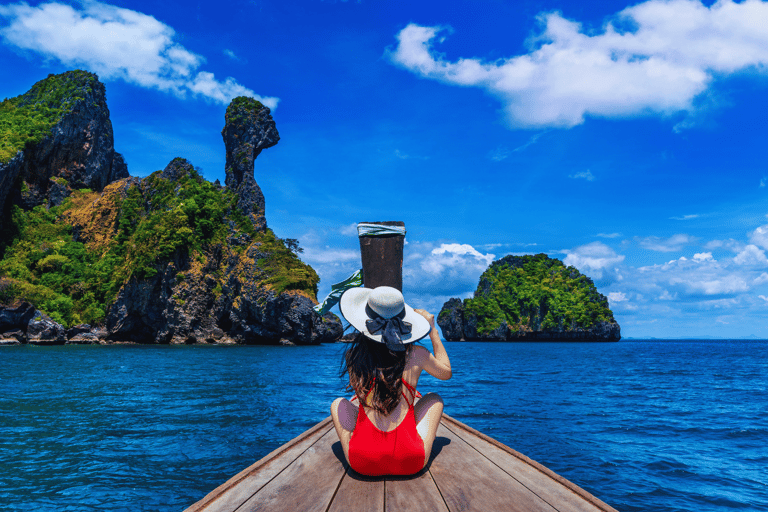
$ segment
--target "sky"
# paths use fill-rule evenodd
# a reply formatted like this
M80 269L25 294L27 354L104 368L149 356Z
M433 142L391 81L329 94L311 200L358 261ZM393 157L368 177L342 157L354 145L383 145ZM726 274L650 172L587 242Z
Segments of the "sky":
M582 2L569 0L361 1L126 1L0 3L0 97L15 97L49 74L78 68L93 71L105 82L117 150L124 155L131 175L145 177L178 156L189 159L210 180L224 181L225 152L221 134L227 102L241 94L255 97L271 108L282 140L257 158L254 175L266 198L267 223L279 237L300 239L302 258L320 274L319 297L360 267L357 221L405 221L404 292L407 303L437 313L447 299L472 297L480 275L492 261L508 255L545 253L579 269L606 295L624 337L768 337L768 114L768 2L672 0Z

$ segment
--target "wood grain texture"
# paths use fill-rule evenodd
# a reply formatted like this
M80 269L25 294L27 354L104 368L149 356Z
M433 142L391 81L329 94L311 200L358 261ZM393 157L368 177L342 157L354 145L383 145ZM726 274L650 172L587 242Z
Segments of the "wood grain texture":
M441 424L438 429L437 435L450 439L450 443L444 447L432 463L430 471L450 511L455 512L473 511L482 512L491 510L498 511L533 512L556 512L553 508L473 448L458 436Z
M223 512L233 511L253 495L267 483L282 471L308 448L334 428L330 416L287 443L281 446L242 471L213 490L201 500L189 507L185 512Z
M371 478L360 475L349 469L347 473L344 477L328 512L381 512L384 510L385 492L385 481L381 478Z
M442 424L465 441L506 472L559 511L564 512L619 512L581 488L537 462L484 434L444 414Z
M254 512L258 511L281 512L325 512L337 490L346 471L346 462L342 462L343 454L335 429L331 429L320 439L306 450L280 473L279 477L270 481L239 508L237 512ZM339 445L336 452L333 448L334 444ZM342 453L340 461L337 451Z
M430 473L424 472L414 477L388 477L385 486L385 512L398 512L402 511L415 512L448 512L448 509Z

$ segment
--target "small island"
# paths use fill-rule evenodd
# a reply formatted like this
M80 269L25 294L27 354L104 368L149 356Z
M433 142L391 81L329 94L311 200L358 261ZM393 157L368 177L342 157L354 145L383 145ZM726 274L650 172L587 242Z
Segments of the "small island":
M519 256L510 255L493 262L481 277L473 298L461 300L453 297L442 306L437 321L447 341L477 340L482 341L617 341L621 338L620 327L614 318L606 297L598 292L593 282L573 267L567 267L559 260L543 254Z

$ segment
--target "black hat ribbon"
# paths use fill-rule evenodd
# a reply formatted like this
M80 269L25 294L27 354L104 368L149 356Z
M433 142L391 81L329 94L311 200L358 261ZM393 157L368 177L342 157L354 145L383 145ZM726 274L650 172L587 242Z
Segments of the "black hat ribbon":
M390 350L397 352L405 351L405 347L402 340L402 335L410 334L412 329L412 324L404 321L405 313L405 309L397 315L388 319L382 317L366 305L366 314L370 319L366 320L366 328L370 334L377 334L381 333L382 339Z

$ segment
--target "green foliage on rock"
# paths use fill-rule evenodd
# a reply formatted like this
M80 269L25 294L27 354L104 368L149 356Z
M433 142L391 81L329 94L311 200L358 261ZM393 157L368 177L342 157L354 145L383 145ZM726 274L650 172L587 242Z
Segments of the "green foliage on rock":
M71 110L77 102L83 100L92 90L98 80L96 75L80 70L76 70L57 75L51 74L45 79L38 82L26 93L17 97L3 100L0 104L0 162L8 162L21 150L42 140L60 120L62 116Z
M596 291L593 281L572 267L567 267L559 260L551 258L544 254L532 256L508 256L493 263L482 275L474 298L465 300L465 314L477 317L477 330L479 334L486 334L498 328L504 321L513 331L562 330L587 329L602 321L614 322L614 318L605 296Z
M240 96L233 99L228 106L225 115L225 120L227 124L232 124L239 125L253 117L254 117L264 108L264 104L253 98L244 96Z
M66 326L82 323L96 323L103 320L105 296L99 278L104 269L104 262L100 261L99 255L86 249L83 243L72 240L72 226L60 221L62 214L69 205L69 200L60 206L48 209L41 205L28 212L24 212L16 205L13 210L12 222L21 235L7 248L0 264L0 272L5 286L4 295L5 303L16 299L27 300L46 313L53 319Z
M205 262L215 246L239 262L244 256L245 245L255 247L260 257L258 263L260 280L257 284L266 286L277 292L298 291L315 298L319 278L313 269L299 259L292 248L270 230L258 232L236 206L238 197L230 190L207 182L186 160L176 159L176 176L169 180L159 171L142 180L130 179L118 183L111 196L100 196L88 190L77 191L59 206L48 209L42 205L29 212L14 207L7 232L15 234L0 261L0 274L4 302L20 299L29 301L52 318L66 326L82 323L98 324L104 321L107 312L122 286L131 279L152 279L165 262L177 257ZM73 219L87 219L90 224L104 222L101 213L108 209L114 210L114 228L107 229L109 236L96 237L83 227L80 241L73 239ZM214 290L217 296L222 293L222 283L218 281ZM97 203L92 200L92 196L100 197ZM97 211L87 210L98 204ZM228 273L215 271L218 276ZM182 273L176 279L183 280Z

